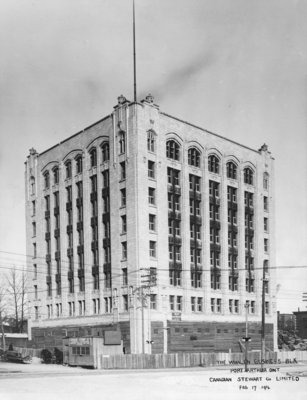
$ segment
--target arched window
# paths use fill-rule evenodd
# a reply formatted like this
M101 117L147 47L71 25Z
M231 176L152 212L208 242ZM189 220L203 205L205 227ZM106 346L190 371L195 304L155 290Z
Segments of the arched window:
M179 161L179 145L176 141L172 140L168 140L166 144L166 157L174 160Z
M31 175L30 182L30 194L33 195L35 194L35 178L32 176Z
M227 178L236 179L237 179L237 168L236 164L235 164L232 162L228 162L226 166L227 172Z
M263 175L263 188L266 190L268 190L269 186L269 175L266 171Z
M253 172L251 168L248 167L244 169L244 183L248 184L253 185Z
M83 168L82 167L82 155L80 155L76 157L76 170L77 174L83 173L82 172Z
M101 147L102 151L102 162L109 161L109 144L108 142L104 142Z
M125 133L124 131L120 131L119 134L119 153L121 154L125 153L126 149Z
M97 166L97 153L96 148L94 148L90 150L90 164L91 168Z
M147 150L151 152L155 152L155 135L154 131L150 130L147 133Z
M69 161L71 160L67 161L65 165L66 169L66 179L69 178L71 178L72 174L72 172L71 161Z
M50 185L50 178L49 171L48 171L44 173L44 185L45 189L48 189Z
M188 151L188 164L195 167L200 167L200 152L195 148L190 148Z
M210 172L214 173L219 174L219 159L214 155L210 155L208 158L208 168L209 172Z
M54 184L58 184L59 182L59 168L57 167L56 166L53 170L53 176Z

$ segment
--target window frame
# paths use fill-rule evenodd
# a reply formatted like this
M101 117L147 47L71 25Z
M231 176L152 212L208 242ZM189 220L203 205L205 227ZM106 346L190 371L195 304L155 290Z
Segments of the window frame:
M92 168L97 167L97 151L96 147L92 147L94 148L90 149L89 153L90 157L90 167Z
M208 157L208 171L215 174L219 174L220 172L220 159L214 154L210 154Z
M188 165L198 168L200 168L201 164L201 152L195 147L190 147L188 150Z
M110 157L110 148L109 143L108 141L104 141L101 145L101 148L102 162L106 162L109 161Z
M176 140L172 139L168 139L166 143L166 157L175 161L180 161L180 146L178 142Z

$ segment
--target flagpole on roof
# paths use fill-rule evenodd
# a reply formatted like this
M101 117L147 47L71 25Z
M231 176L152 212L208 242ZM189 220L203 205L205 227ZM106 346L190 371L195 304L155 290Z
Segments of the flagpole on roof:
M133 0L133 60L134 78L134 102L137 102L137 97L136 80L136 52L135 33L135 1Z

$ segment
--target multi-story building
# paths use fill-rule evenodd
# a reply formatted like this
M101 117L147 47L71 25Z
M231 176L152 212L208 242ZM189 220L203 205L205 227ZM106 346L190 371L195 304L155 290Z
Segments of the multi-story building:
M275 286L276 276L274 250L274 178L273 159L265 144L257 151L162 112L149 94L141 103L129 102L121 95L113 112L106 117L40 154L32 148L26 162L26 211L29 296L31 303L30 331L37 346L59 344L63 335L103 335L104 330L116 329L121 331L126 352L154 352L238 350L245 332L245 321L247 312L252 348L260 347L262 276L265 269L266 345L272 349L276 336Z

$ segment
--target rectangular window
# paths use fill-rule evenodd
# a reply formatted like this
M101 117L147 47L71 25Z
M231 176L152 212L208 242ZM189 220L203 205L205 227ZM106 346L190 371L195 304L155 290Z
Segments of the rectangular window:
M79 310L79 315L83 315L83 302L81 299L79 302L78 300Z
M215 239L215 243L218 244L220 243L219 231L216 231Z
M124 216L121 216L121 233L124 234L127 232L127 220L126 215L122 215Z
M109 238L110 236L110 224L109 222L105 222L103 225L104 231L104 236L105 238Z
M233 234L233 247L237 247L237 235L234 231Z
M236 203L237 201L237 189L234 188L233 190L232 199L233 203Z
M200 249L196 249L196 260L197 264L201 264L201 251Z
M95 314L99 314L100 312L100 299L93 299L93 313Z
M195 252L193 247L191 247L190 250L190 259L191 263L193 263L194 265L195 261Z
M237 225L237 212L235 211L233 211L233 225Z
M193 216L194 212L194 199L189 198L191 199L189 200L190 208L190 214L192 214Z
M110 210L109 197L110 196L106 195L105 196L104 195L102 199L103 203L103 213L108 213Z
M33 201L32 202L32 216L35 216L36 212L36 204L35 200Z
M181 311L182 309L182 296L177 296L176 303L176 305L177 311Z
M214 208L213 204L210 204L209 213L210 220L213 220L214 218Z
M122 271L123 282L123 286L127 286L128 284L128 275L127 268L123 268Z
M35 264L33 265L34 273L34 279L37 279L37 264Z
M155 258L156 258L156 242L154 241L150 241L149 244L149 253L150 257Z
M123 242L121 243L122 247L122 259L125 260L127 259L127 242Z
M249 228L252 229L253 229L254 224L253 221L253 217L254 216L250 215L249 224Z
M105 313L110 313L112 310L112 301L111 297L105 297L104 300L105 309Z
M234 303L234 313L239 313L239 300L235 300Z
M231 223L231 219L232 215L231 209L228 209L228 214L227 212L228 218L228 223L230 224Z
M197 240L201 240L201 227L200 225L196 225L195 228L196 234L196 238Z
M264 211L268 211L268 197L264 196L263 199Z
M263 266L265 274L268 274L269 272L269 262L268 260L264 260L263 262Z
M197 310L198 312L202 312L203 310L203 299L202 297L198 297L197 300Z
M215 299L213 298L211 298L211 312L215 312Z
M251 207L252 209L253 205L253 194L251 193L249 193L249 207Z
M174 235L173 220L171 219L168 220L168 225L169 235L173 236Z
M126 190L125 188L120 190L121 196L121 207L125 207L126 205Z
M170 294L169 299L170 310L175 310L175 296L171 295Z
M37 256L37 250L36 243L33 243L33 258L36 258Z
M173 261L174 247L173 245L169 244L169 260L172 261Z
M174 169L173 170L173 184L178 186L179 185L180 177L180 172Z
M264 218L264 232L268 232L268 218Z
M227 199L229 203L231 200L231 187L229 186L227 186Z
M191 311L194 312L196 311L196 299L195 297L191 297Z
M229 312L232 313L233 313L233 300L231 299L229 299Z
M152 179L155 179L155 162L154 162L150 160L148 160L148 177Z
M200 210L200 202L196 200L195 203L195 213L198 217L199 216L201 215Z
M157 295L155 294L150 294L150 309L156 310L157 308Z
M59 207L59 192L57 191L58 192L54 192L54 205L55 207Z
M264 252L267 253L268 253L269 249L269 240L265 238L264 241Z
M149 187L148 190L148 200L149 204L154 205L155 205L155 189L151 187Z
M102 172L102 177L103 188L105 188L109 187L109 170L106 170Z
M170 193L168 193L168 208L169 210L173 210L173 195Z
M255 312L255 301L251 301L250 304L250 308L249 309L251 314L254 314Z
M174 228L175 234L176 236L180 236L181 234L180 225L180 221L176 220L172 221L174 222Z
M221 313L221 299L216 299L216 311L217 313Z
M76 183L77 189L77 198L82 198L83 196L83 185L82 181L80 181Z
M45 209L46 211L50 211L50 196L48 195L49 196L45 196Z
M200 177L193 175L190 174L189 177L189 187L190 191L195 191L200 192Z
M120 165L120 180L125 180L126 178L126 166L125 162L121 162Z
M156 230L156 216L152 214L149 214L149 230L153 232L157 231Z
M34 222L32 222L32 236L35 237L36 235L36 223Z

